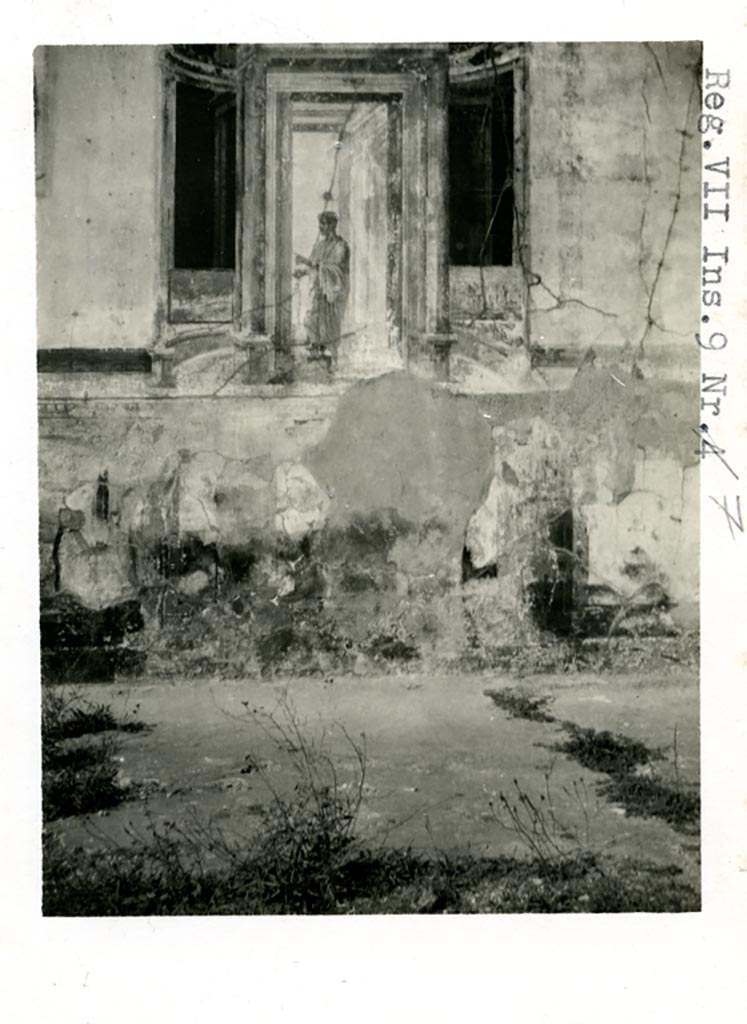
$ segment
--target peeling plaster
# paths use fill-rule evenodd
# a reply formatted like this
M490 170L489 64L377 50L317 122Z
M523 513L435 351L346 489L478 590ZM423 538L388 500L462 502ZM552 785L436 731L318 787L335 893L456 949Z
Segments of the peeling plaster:
M326 520L330 505L329 495L322 489L310 471L300 464L284 463L275 470L274 483L276 499L275 528L293 539L298 539L320 528Z

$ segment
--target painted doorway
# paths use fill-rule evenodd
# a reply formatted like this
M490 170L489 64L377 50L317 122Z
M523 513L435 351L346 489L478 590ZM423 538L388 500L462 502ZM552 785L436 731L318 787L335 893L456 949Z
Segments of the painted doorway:
M276 106L274 188L271 237L276 242L271 258L274 274L276 348L286 352L296 377L303 377L309 360L309 313L314 301L314 276L294 277L298 257L309 258L318 237L318 216L323 210L337 215L337 232L350 249L345 285L346 298L334 374L343 379L370 377L403 367L402 224L402 103L399 95L318 93L290 93Z

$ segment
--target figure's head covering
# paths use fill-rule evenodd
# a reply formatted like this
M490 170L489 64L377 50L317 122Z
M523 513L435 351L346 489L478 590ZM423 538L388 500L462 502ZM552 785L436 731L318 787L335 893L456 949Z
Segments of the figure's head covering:
M339 215L333 211L322 211L319 215L318 219L320 224L325 223L335 225L339 222Z

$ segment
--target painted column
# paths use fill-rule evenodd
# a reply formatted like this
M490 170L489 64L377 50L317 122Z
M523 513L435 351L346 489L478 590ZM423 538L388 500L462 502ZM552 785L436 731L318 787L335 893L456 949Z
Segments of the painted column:
M266 332L265 252L266 248L266 192L265 169L266 121L266 64L255 51L250 54L243 73L240 91L238 130L243 171L243 186L240 215L236 236L237 254L236 264L240 269L239 296L240 314L237 342L246 354L240 379L248 384L265 382L272 372L272 347Z
M265 335L265 225L266 217L265 154L266 108L265 65L256 55L252 55L243 75L243 103L244 119L242 225L240 240L239 264L241 268L242 333Z
M291 104L289 93L278 94L276 109L277 126L276 137L275 170L277 177L275 229L275 256L274 295L275 311L273 340L276 360L288 372L292 367L291 341L293 280L291 275L292 263L292 183L293 168Z
M427 330L429 334L448 334L450 326L449 319L449 250L448 227L448 72L445 62L437 64L429 77L428 89L427 190Z
M449 353L455 338L450 332L449 300L448 175L448 64L445 56L432 61L427 78L426 149L425 169L426 181L425 214L426 238L425 309L425 332L422 339L420 357L421 371L437 380L449 380Z

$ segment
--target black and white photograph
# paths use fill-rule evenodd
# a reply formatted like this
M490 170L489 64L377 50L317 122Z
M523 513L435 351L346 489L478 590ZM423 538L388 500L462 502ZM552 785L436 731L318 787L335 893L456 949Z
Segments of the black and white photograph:
M744 608L747 603L746 222L747 88L744 3L653 5L640 0L507 6L302 3L145 5L138 0L29 0L12 10L0 76L4 101L4 316L0 621L4 668L1 898L6 924L0 967L2 1016L14 1024L368 1022L615 1024L738 1020L746 996L747 830Z
M44 916L672 913L700 910L699 527L702 404L697 334L717 305L725 254L701 252L703 94L709 83L700 41L485 43L41 45L34 50L43 897ZM710 179L712 218L719 205L719 167ZM718 405L724 392L714 376L705 399Z

